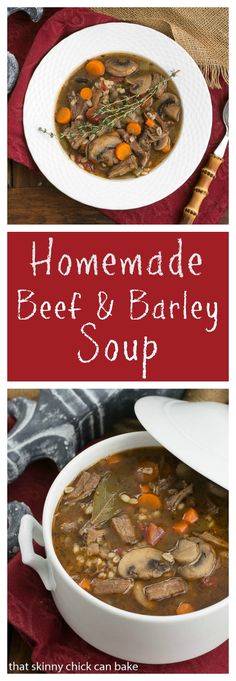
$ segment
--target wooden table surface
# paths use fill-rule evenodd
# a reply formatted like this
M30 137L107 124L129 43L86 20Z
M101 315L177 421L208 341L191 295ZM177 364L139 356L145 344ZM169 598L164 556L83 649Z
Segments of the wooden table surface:
M57 189L39 172L33 171L17 163L10 160L8 170L8 223L11 224L83 224L116 224L113 220L109 218L96 208L90 207L71 199Z
M92 224L97 225L112 224L117 225L114 221L106 216L98 209L90 207L71 199L58 190L39 172L32 171L21 165L15 162L9 161L8 180L8 223L21 225L28 224L32 225L63 224ZM228 212L219 223L222 224L228 224Z

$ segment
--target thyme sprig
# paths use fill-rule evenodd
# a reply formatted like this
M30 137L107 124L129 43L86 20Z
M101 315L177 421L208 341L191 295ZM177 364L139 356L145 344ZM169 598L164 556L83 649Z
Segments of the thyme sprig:
M92 134L99 136L111 129L122 119L126 118L130 113L141 107L157 92L161 85L165 84L179 73L179 69L171 72L167 77L163 77L156 83L150 86L143 96L135 94L130 96L127 95L111 103L103 104L100 107L96 112L96 116L102 116L102 120L97 124L81 122L78 120L73 123L73 128L68 127L60 133L60 139L66 138L68 139L72 139L78 135L80 135L82 139ZM48 134L52 137L55 136L53 132L49 132L44 128L39 127L39 131Z

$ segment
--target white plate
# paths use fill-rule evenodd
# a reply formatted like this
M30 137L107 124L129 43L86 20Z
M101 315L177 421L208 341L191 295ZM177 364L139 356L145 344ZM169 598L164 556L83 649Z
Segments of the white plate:
M209 92L201 72L194 61L182 47L161 33L149 28L127 23L108 23L87 28L75 33L58 43L44 58L35 70L28 87L24 103L23 120L25 135L29 149L34 160L41 171L57 188L72 198L86 204L100 208L113 209L128 209L141 207L160 200L172 193L186 181L200 162L209 141L212 123L212 110ZM174 70L181 69L175 81L181 97L183 109L183 121L180 136L171 154L158 166L146 176L129 179L109 180L88 173L78 167L63 150L57 138L52 138L38 131L39 126L45 128L49 131L55 131L54 117L55 105L60 88L73 71L86 60L98 55L112 52L129 52L148 58L168 73Z
M228 406L217 402L191 402L159 396L148 396L138 400L135 405L135 414L145 429L160 443L182 461L200 473L228 490Z

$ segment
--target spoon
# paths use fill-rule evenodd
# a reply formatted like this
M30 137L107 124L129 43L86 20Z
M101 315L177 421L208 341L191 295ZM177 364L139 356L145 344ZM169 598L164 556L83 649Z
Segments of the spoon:
M210 156L207 162L202 169L200 176L194 188L191 199L184 209L180 224L192 224L195 220L199 212L202 203L207 194L212 181L215 177L219 167L223 162L224 155L229 139L228 103L227 101L223 110L223 120L226 130L224 137L216 149Z

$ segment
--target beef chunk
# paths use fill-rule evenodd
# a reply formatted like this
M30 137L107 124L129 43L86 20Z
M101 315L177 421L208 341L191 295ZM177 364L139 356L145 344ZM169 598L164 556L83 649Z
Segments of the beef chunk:
M182 502L183 498L184 499L191 494L193 490L193 487L192 482L191 484L187 486L175 494L171 495L170 498L166 501L166 505L168 509L174 512L177 508L178 504Z
M72 120L76 120L77 116L81 116L82 117L84 113L87 108L87 102L81 98L79 94L71 93L68 97L69 102L71 111L72 113Z
M93 472L84 471L80 477L77 485L74 489L69 496L70 499L82 500L91 495L96 488L100 480L100 476Z
M158 582L150 585L145 588L145 595L148 600L156 600L158 601L177 596L177 595L186 593L188 589L188 583L180 577L175 577L169 579Z
M136 540L135 531L131 521L128 515L124 513L124 514L118 516L113 518L112 520L112 524L122 541L126 543L134 543Z
M132 588L133 584L133 579L106 579L104 580L96 578L92 580L92 587L94 595L118 594L123 594L128 592Z
M108 176L110 178L120 177L126 174L135 170L137 170L138 166L137 160L134 154L131 154L126 160L122 161L121 161L116 165L109 171Z

